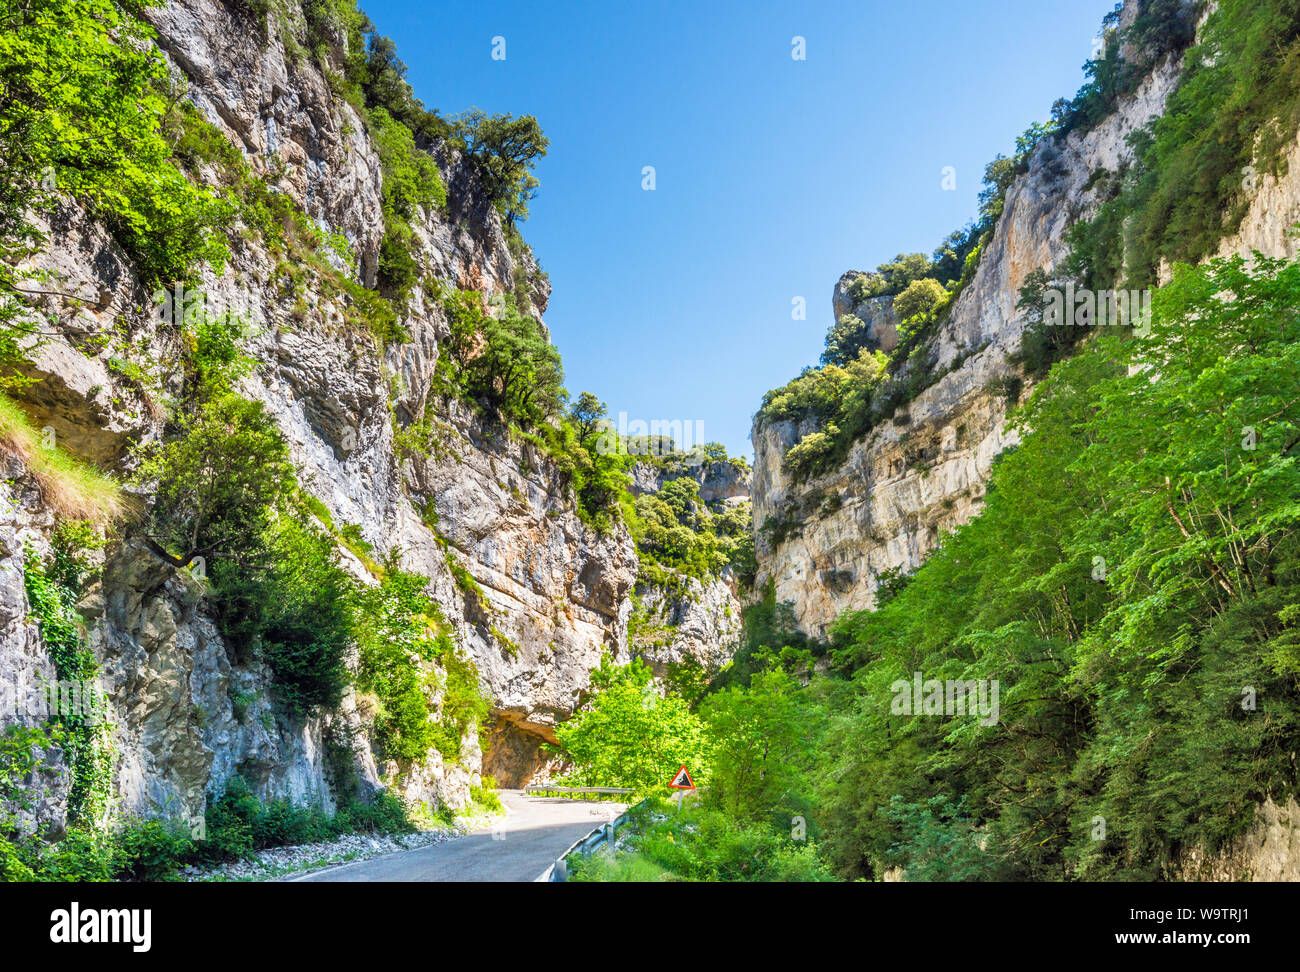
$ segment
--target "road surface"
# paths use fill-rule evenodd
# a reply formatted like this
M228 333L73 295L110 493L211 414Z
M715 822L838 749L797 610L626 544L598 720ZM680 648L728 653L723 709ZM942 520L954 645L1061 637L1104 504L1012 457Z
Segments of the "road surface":
M298 881L331 882L411 882L462 881L493 882L532 881L577 840L626 809L622 804L525 795L513 789L498 791L507 813L495 829L487 829L439 844L342 865L291 879Z

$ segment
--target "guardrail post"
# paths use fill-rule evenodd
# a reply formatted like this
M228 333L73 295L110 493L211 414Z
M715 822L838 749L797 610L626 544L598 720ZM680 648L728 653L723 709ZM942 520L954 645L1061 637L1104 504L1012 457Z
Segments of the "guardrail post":
M553 872L553 881L562 883L567 881L567 863L564 858L560 858L555 861Z

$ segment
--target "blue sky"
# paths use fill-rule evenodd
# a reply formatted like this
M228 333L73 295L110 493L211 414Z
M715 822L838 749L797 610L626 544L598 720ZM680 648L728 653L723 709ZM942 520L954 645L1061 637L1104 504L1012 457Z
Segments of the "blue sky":
M1076 92L1099 25L1115 0L906 0L843 2L566 2L362 0L377 29L395 40L418 96L445 115L469 108L537 116L552 144L536 170L542 186L523 230L555 288L546 319L562 356L570 392L591 391L631 419L701 422L705 437L752 458L748 430L764 393L816 362L832 317L830 292L844 270L869 269L900 252L930 252L947 233L973 218L983 166L1035 120L1046 120L1053 100ZM791 320L792 299L806 298L807 320ZM792 37L806 38L806 61L792 60ZM957 191L941 186L947 165L956 168ZM655 190L642 189L644 166L655 166ZM505 37L505 60L491 59L495 36Z

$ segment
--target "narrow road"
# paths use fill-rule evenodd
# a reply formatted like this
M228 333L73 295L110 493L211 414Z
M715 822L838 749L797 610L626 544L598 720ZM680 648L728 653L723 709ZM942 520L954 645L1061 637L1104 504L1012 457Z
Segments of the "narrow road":
M498 792L508 814L494 827L440 844L399 852L314 872L291 880L321 882L430 882L445 881L512 882L535 880L571 844L627 808L622 804L524 795L521 791L503 790Z

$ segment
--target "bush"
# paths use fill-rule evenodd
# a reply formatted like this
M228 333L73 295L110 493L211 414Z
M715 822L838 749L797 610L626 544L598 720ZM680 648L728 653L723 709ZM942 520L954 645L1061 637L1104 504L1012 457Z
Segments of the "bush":
M186 827L181 823L150 818L135 818L122 824L115 838L117 849L116 876L120 879L160 881L172 876L180 862L193 858L195 845Z
M592 676L593 694L584 709L556 728L556 736L566 758L573 762L574 768L565 778L568 785L631 787L643 792L666 785L681 765L701 767L707 759L708 747L702 724L680 698L659 696L652 685L652 671L639 659L619 668L606 657Z
M576 881L829 881L834 879L819 858L815 844L797 840L765 825L741 824L716 811L693 804L681 812L660 798L643 803L632 825L631 850L611 854L601 853L573 859L572 879Z
M936 280L927 278L912 282L895 298L894 309L901 320L906 321L916 318L929 316L947 295L945 288Z

